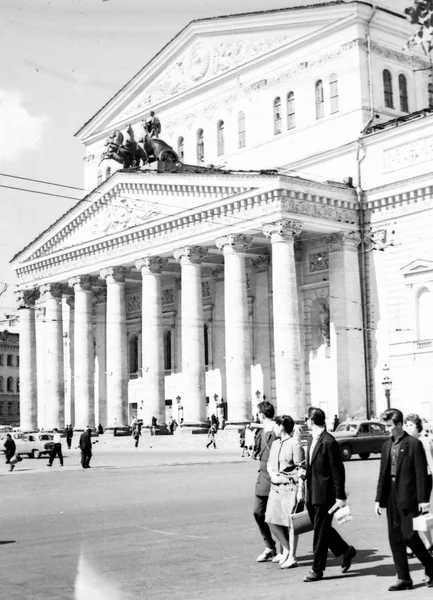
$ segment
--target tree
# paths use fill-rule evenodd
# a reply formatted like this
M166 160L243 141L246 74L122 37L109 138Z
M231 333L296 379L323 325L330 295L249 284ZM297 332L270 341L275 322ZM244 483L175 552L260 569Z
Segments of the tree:
M409 17L412 24L416 26L416 31L409 40L408 43L409 48L419 44L426 54L430 54L433 48L433 0L428 0L424 1L418 0L413 0L413 6L406 8L405 13Z

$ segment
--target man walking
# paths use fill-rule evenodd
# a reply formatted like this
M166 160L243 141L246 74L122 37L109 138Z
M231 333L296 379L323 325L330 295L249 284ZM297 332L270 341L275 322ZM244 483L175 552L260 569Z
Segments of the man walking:
M426 583L426 587L433 587L433 558L429 553L418 534L413 528L413 518L429 510L429 494L426 457L421 441L403 431L403 415L400 410L391 408L386 410L382 417L386 427L391 435L382 447L381 462L376 496L375 511L379 517L382 512L382 507L387 509L388 532L389 540L398 579L396 583L389 587L389 591L401 591L411 589L413 585L409 571L406 546L410 548L413 553L423 565L428 579Z
M73 432L72 425L68 425L66 428L66 436L67 446L69 450L71 449L73 434Z
M335 556L343 556L341 570L343 574L349 570L356 551L353 546L349 546L332 526L333 513L336 509L346 505L345 480L345 471L338 444L333 436L326 431L326 415L322 409L311 407L308 413L312 431L312 438L308 444L306 461L307 507L314 530L313 539L313 549L314 557L311 571L304 578L304 582L315 582L321 580L326 566L328 547Z
M53 428L53 447L51 451L49 462L47 466L51 467L56 456L59 456L60 464L63 468L63 459L61 443L61 436L57 428Z
M255 501L253 514L262 536L265 543L265 550L257 557L257 562L266 562L272 559L276 556L276 551L275 542L272 537L269 527L265 520L266 509L271 486L271 482L267 467L267 463L271 446L276 437L274 431L274 420L275 412L274 407L269 401L263 401L258 404L259 419L263 426L257 439L257 443L255 453L260 462L258 475L255 488Z
M90 461L92 457L92 451L91 430L89 426L86 431L81 434L80 439L79 446L81 450L81 460L82 468L90 468Z

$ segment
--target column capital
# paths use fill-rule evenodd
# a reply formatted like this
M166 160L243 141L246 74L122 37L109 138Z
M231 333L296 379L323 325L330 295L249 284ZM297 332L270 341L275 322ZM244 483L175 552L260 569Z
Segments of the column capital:
M40 294L44 297L51 296L52 298L59 299L61 298L65 290L65 285L60 283L53 283L49 284L45 284L40 287Z
M252 237L246 236L243 234L231 234L216 239L216 246L220 249L231 248L235 252L245 252L251 247L253 239Z
M269 266L270 262L270 257L261 255L256 258L255 258L251 261L253 268L255 272L258 272L265 269Z
M75 298L73 295L69 295L65 297L66 301L66 304L72 309L76 308L75 307Z
M277 236L286 240L293 240L295 236L300 234L302 230L303 224L301 221L284 219L263 225L263 232L266 237L271 237L271 242L273 236Z
M353 231L351 232L337 232L332 234L325 239L326 244L329 246L329 251L331 252L340 251L346 249L356 251L361 241L360 233Z
M143 258L136 261L135 264L136 268L140 270L142 273L147 274L151 273L154 274L160 274L166 267L168 263L168 259L157 256L147 256Z
M81 291L92 291L93 287L98 281L98 277L86 275L79 275L81 276L76 276L68 280L68 285L72 287L75 291L78 287Z
M176 260L181 262L181 264L200 264L204 258L208 255L208 249L200 246L185 246L178 249L174 250L173 255Z
M19 289L14 291L16 301L18 305L18 309L31 308L35 307L35 302L40 296L40 291L36 287L31 289Z
M127 276L131 271L125 267L121 266L111 267L105 268L100 271L100 278L108 280L112 280L117 283L124 283Z

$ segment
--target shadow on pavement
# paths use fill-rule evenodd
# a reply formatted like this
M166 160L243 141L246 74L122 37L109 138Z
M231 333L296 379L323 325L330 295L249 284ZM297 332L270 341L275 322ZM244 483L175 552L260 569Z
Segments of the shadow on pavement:
M3 545L15 543L17 542L14 540L7 540L1 541L0 539L0 545Z

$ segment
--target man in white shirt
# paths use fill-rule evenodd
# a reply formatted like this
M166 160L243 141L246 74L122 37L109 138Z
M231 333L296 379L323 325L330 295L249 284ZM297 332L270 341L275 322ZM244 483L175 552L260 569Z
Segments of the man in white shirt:
M58 456L60 461L60 465L63 466L63 459L61 441L61 436L57 428L53 428L53 444L54 442L53 448L51 452L49 461L48 466L51 467L56 456Z

